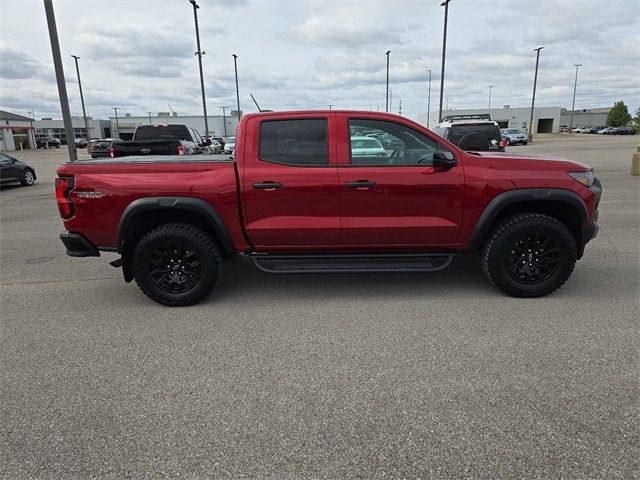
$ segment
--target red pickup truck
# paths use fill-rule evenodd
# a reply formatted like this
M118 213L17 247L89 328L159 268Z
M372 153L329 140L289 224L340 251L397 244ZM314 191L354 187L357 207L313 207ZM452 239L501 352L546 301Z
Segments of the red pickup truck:
M221 159L212 156L130 157L65 163L57 169L56 198L66 230L60 235L69 256L99 256L101 251L118 252L122 257L110 264L123 268L125 282L135 279L141 290L154 301L171 306L190 305L202 300L213 290L220 275L223 257L247 254L259 269L271 273L336 272L431 272L446 268L457 254L480 251L482 267L488 279L510 296L539 297L558 289L571 274L586 245L597 234L597 211L602 189L591 168L573 161L496 152L463 151L419 124L399 116L372 112L333 111L251 113L243 117L238 128L235 158ZM385 140L366 143L362 137Z

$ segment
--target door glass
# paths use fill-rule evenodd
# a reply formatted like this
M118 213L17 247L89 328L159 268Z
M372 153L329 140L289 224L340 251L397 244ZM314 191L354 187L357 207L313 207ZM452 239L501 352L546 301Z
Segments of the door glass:
M378 120L358 119L353 119L349 121L351 149L351 165L356 166L432 166L434 152L438 149L437 143L426 136L410 128L396 123Z
M265 121L260 124L259 159L264 161L295 166L328 166L327 120L323 119L301 119L297 120L285 120Z

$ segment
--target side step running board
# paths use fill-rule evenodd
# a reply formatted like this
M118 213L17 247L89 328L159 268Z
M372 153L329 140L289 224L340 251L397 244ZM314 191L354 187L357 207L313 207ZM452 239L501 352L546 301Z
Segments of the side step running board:
M455 255L450 253L416 254L411 253L405 254L375 254L295 254L285 255L253 254L249 255L256 267L264 272L273 274L312 273L353 273L376 272L434 272L442 270L449 266Z

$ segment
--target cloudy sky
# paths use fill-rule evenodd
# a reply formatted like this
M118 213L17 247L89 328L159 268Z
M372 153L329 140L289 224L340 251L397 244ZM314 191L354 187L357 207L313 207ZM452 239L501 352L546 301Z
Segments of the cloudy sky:
M248 93L253 93L263 108L280 109L336 108L385 110L385 51L391 50L390 87L393 92L392 110L397 113L401 99L403 114L413 118L427 110L427 69L432 68L432 110L437 110L442 40L443 9L439 0L198 0L207 98L209 113L219 112L220 105L235 106L235 89L232 53L238 54L241 106L247 112L256 111ZM488 85L494 85L491 105L519 107L530 104L535 58L533 48L543 45L536 105L571 107L575 63L581 63L576 108L603 107L623 99L634 112L640 103L640 0L452 0L450 6L445 95L450 108L482 108L488 104ZM112 113L111 107L120 106L120 114L168 111L168 105L181 114L200 114L201 106L192 9L187 0L54 0L72 114L81 115L81 109L72 54L79 55L87 113L104 119ZM37 118L52 116L60 119L60 109L42 0L0 0L0 108L24 115L33 110Z

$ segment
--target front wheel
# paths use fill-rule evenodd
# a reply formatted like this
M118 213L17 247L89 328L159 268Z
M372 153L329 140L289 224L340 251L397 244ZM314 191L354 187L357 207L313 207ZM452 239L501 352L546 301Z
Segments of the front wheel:
M154 301L167 306L185 306L197 303L206 297L214 288L219 278L221 267L221 257L217 246L211 237L198 228L188 224L173 223L160 226L148 232L137 244L134 253L135 280L142 292Z
M488 236L482 248L482 267L485 274L496 286L509 295L517 297L542 297L560 288L570 276L574 268L577 257L577 249L575 239L567 227L557 219L539 213L523 213L507 217L494 228Z
M32 186L35 182L35 175L33 171L29 169L26 169L23 174L23 176L20 183L24 186Z

